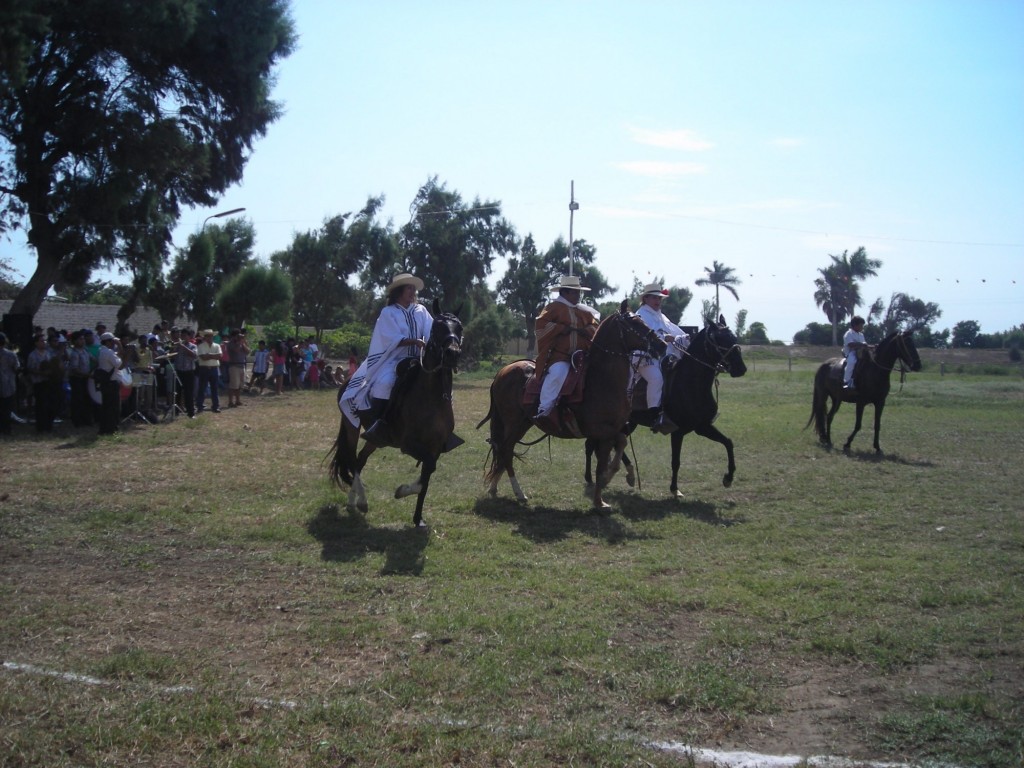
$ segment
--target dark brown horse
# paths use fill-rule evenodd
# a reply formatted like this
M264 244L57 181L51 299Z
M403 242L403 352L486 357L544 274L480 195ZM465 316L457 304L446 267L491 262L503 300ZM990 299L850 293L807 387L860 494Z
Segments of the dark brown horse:
M408 371L400 373L385 414L391 438L387 447L396 447L420 463L421 469L418 481L401 485L395 490L395 498L418 494L413 523L418 528L425 528L422 518L422 511L430 480L441 454L461 444L462 440L454 435L454 417L452 405L452 380L461 352L463 328L457 314L441 313L435 299L433 324L420 361L415 361ZM340 487L346 483L350 487L347 506L350 511L367 511L367 502L361 473L370 455L376 450L376 446L367 441L357 452L360 427L353 425L346 415L342 414L338 436L330 453L330 477ZM368 413L360 412L360 422L366 423Z
M843 447L844 452L849 452L852 441L861 428L864 409L867 404L874 405L874 448L877 454L882 453L879 443L880 422L886 399L890 389L890 375L898 364L912 371L921 370L921 361L912 337L912 330L888 334L873 352L868 350L865 358L858 363L854 376L855 390L843 389L843 358L833 358L822 364L815 374L811 416L805 428L813 422L821 444L831 447L831 426L833 418L843 402L854 402L856 409L855 427ZM826 403L831 404L826 413Z
M681 495L678 486L678 476L682 443L685 435L692 432L723 445L727 454L727 471L723 478L723 485L728 488L732 483L736 469L733 442L713 425L718 413L718 405L714 387L720 372L728 372L731 377L742 377L747 371L735 334L727 327L724 317L720 317L718 323L707 323L703 329L695 334L687 350L669 375L663 405L664 412L678 427L671 435L671 463L672 473L670 492L677 497ZM627 429L627 435L638 425L651 426L652 416L646 408L634 410ZM594 447L587 440L585 479L589 487L591 483L591 455ZM623 454L622 462L626 467L628 480L632 486L632 467L627 456Z
M613 446L618 456L625 441L622 430L629 416L629 404L625 395L632 373L631 354L635 349L659 357L665 352L665 345L640 317L629 311L627 302L623 301L619 310L600 323L588 355L586 381L581 402L569 405L580 436L595 440L598 476L606 476ZM520 487L514 469L515 449L531 426L532 409L523 403L527 381L535 371L536 363L525 360L509 364L499 371L490 387L490 407L487 415L477 426L490 422L491 465L485 477L491 495L495 496L501 475L507 473L518 501L524 502L528 499ZM601 493L603 485L599 481L593 496L594 507L607 508Z

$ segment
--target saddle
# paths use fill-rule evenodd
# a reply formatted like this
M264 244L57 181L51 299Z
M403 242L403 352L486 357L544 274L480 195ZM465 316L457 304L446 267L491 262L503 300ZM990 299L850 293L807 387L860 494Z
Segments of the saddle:
M573 404L582 402L587 368L587 357L584 351L577 351L573 356L570 362L570 370L560 390L558 404ZM523 406L536 406L539 402L541 388L544 376L538 375L536 367L525 384L522 402Z
M839 364L830 366L829 371L829 378L834 381L842 384L845 379L845 370L848 363L847 359L844 355L840 360ZM863 369L863 363L866 358L870 356L870 351L864 348L857 350L857 359L852 378L856 385L860 377L860 373Z
M578 426L575 415L569 405L582 402L587 370L587 357L585 352L581 350L574 353L570 362L570 370L561 388L555 408L550 417L536 425L547 434L561 438L578 439L584 437ZM543 375L537 375L536 368L527 380L524 390L522 404L531 410L535 410L539 403Z

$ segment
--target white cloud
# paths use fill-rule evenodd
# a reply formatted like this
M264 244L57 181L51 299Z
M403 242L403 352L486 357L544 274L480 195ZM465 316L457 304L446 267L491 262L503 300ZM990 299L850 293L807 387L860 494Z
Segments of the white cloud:
M705 173L708 169L707 165L699 163L687 162L638 161L614 163L614 166L631 174L647 177L660 178L672 178Z
M661 131L634 127L630 125L629 130L634 141L640 144L662 148L689 151L704 151L714 148L714 144L698 136L695 132L688 130L665 130Z

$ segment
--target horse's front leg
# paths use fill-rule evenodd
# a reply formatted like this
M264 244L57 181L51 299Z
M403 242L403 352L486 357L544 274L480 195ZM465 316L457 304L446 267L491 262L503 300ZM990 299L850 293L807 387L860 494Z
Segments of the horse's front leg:
M398 487L395 492L395 499L402 498L417 493L417 501L412 523L418 530L426 530L427 528L422 519L422 511L431 476L436 469L437 460L433 456L422 462L420 476L415 483L404 484Z
M608 479L608 470L613 441L609 440L602 440L597 443L596 449L597 463L596 468L595 487L593 499L593 508L602 510L609 509L610 505L603 500L602 493L603 488L607 485Z
M880 447L880 426L884 402L875 403L874 416L874 448L877 455L882 455L882 451Z
M592 491L593 485L592 464L592 460L595 448L595 444L592 438L585 439L585 470L584 474L585 488L585 493Z
M856 405L856 413L854 429L853 431L844 445L843 450L846 454L850 452L852 441L861 428L862 426L862 419L865 406L864 402L858 402Z
M681 498L683 494L679 491L678 484L678 474L680 466L680 462L681 448L684 434L680 429L670 434L671 446L671 474L670 493L677 498Z
M727 472L723 477L723 486L727 488L730 487L733 481L736 468L733 442L716 428L710 424L695 431L696 433L706 438L719 443L725 447L727 454Z

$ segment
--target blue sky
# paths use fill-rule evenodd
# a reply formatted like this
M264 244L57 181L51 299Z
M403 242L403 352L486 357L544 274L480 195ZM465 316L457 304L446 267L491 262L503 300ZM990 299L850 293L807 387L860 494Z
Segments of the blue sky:
M622 291L657 274L696 293L683 322L696 323L701 299L712 295L693 283L715 259L737 269L740 300L723 297L723 310L730 322L741 307L774 338L788 340L808 322L825 320L812 301L815 273L833 255L862 246L884 266L861 287L868 301L900 291L941 305L940 329L970 318L992 333L1024 322L1024 3L1017 0L846 2L462 2L294 0L299 47L280 67L274 92L286 113L255 146L244 180L212 210L186 211L174 240L179 246L214 211L243 206L258 235L257 253L265 257L289 244L294 233L317 228L327 216L359 209L369 195L386 195L386 217L401 227L417 189L433 174L465 198L500 199L505 217L543 249L568 232L570 180L580 204L573 233L597 247L597 266ZM494 281L505 271L497 261Z

